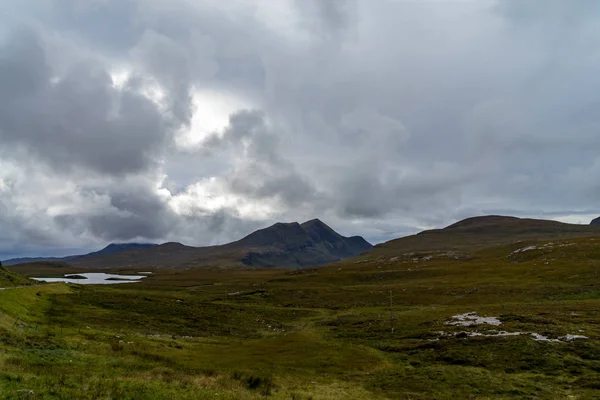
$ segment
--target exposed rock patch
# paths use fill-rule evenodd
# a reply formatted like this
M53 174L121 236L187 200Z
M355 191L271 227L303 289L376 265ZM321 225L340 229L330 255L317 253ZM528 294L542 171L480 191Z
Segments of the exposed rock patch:
M471 312L469 313L461 314L453 316L451 321L446 322L446 325L461 326L473 326L485 324L490 325L497 326L501 325L501 321L495 317L481 317L475 312Z

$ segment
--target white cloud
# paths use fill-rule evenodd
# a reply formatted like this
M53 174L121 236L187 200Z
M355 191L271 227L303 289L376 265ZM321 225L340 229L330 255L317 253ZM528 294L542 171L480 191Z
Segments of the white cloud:
M253 108L252 104L228 93L208 89L202 91L194 90L193 95L193 103L194 113L189 127L180 132L176 138L176 144L182 150L191 150L200 148L203 142L211 135L216 133L221 135L229 123L229 116L240 110Z
M243 196L231 192L227 183L216 177L212 177L200 181L188 187L185 192L180 193L176 195L171 199L170 204L176 213L183 216L199 214L204 216L211 215L223 209L233 210L241 218L262 221L267 220L281 213L282 207L273 201L266 201L258 202L250 200Z

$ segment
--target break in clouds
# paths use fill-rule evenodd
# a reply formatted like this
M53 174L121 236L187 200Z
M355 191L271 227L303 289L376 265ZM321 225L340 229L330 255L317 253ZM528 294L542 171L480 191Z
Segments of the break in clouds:
M91 0L18 1L6 6L0 19L0 255L6 258L26 254L64 254L76 249L94 249L112 241L179 241L196 246L230 241L277 221L301 221L319 217L346 235L360 234L375 243L473 215L498 213L586 223L600 212L600 157L600 74L600 5L595 1L526 1L431 2L383 0L264 0Z

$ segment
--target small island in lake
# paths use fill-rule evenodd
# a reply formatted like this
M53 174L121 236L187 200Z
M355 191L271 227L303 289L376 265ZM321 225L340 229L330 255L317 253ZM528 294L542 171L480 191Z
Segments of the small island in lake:
M139 279L140 278L135 278L133 279L129 278L111 277L104 280L109 281L134 281Z
M65 275L65 278L71 279L75 279L80 280L89 279L85 276L81 275L74 274L76 275Z

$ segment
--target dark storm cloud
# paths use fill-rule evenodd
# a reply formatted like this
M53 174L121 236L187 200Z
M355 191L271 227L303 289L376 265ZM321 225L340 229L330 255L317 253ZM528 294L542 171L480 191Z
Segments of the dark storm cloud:
M153 241L172 240L192 244L197 243L199 236L205 244L220 244L239 236L247 233L252 229L256 229L262 224L255 221L246 221L238 216L235 210L224 208L216 210L207 210L200 204L196 204L184 218L173 211L168 205L167 200L156 193L151 186L139 181L115 182L94 188L90 187L81 190L86 198L99 196L108 200L100 207L88 207L77 213L71 212L55 216L54 221L60 229L79 235L91 235L107 242L116 241L149 240Z
M135 45L143 33L143 27L137 23L142 6L139 1L133 0L88 1L84 2L76 0L51 0L48 4L51 4L49 13L40 18L60 30L66 28L72 32L76 32L80 40L84 40L90 48L103 53L107 52L112 55L122 55Z
M217 69L216 63L212 62L211 54L200 54L201 59L192 60L194 53L184 46L163 35L151 30L146 30L131 52L134 58L139 60L140 64L165 87L169 102L170 109L175 120L185 124L189 123L193 114L191 88L194 74L209 77L213 75ZM195 37L191 40L196 40L198 48L202 43L202 37Z
M30 30L21 30L9 37L0 52L0 139L4 143L3 150L10 146L24 149L34 157L44 161L59 170L69 170L83 167L95 172L119 175L143 171L155 165L168 137L165 120L154 103L137 92L134 87L114 88L111 78L105 69L93 60L77 60L63 76L56 76L48 61L44 41L37 32Z
M460 170L457 166L445 164L433 165L416 173L399 170L387 170L373 162L370 166L363 166L361 170L354 169L354 173L338 179L340 183L336 187L339 197L338 201L340 213L349 217L377 218L384 218L395 212L412 215L419 215L423 222L431 223L435 219L451 213L461 201L461 193L465 192L469 184L479 178L475 171ZM423 210L427 210L428 215L420 215Z
M38 249L42 246L50 248L55 247L64 247L67 243L57 240L55 228L49 220L41 215L31 216L27 216L19 214L19 208L23 207L11 192L17 189L11 186L11 182L5 182L4 188L0 184L0 260L20 256L24 254L35 254ZM80 248L83 243L77 243L76 247ZM41 202L41 197L36 198Z
M279 137L267 123L263 112L245 110L232 115L228 126L222 134L213 134L207 138L204 145L204 149L222 150L233 149L236 154L241 155L240 161L233 171L226 180L229 187L233 192L257 200L276 197L284 202L287 207L295 207L312 200L316 200L318 196L316 189L298 172L293 164L281 156L280 149Z
M142 188L130 188L133 190L123 191L123 190L107 194L110 199L110 207L95 211L83 213L78 215L70 214L59 215L54 218L55 222L63 229L70 230L77 233L87 233L107 241L124 241L142 238L153 240L164 238L171 230L170 222L174 217L154 194Z
M308 30L313 31L317 31L327 36L332 39L341 39L348 29L352 28L356 21L357 4L355 0L332 0L328 1L310 0L295 0L295 4L304 17L303 23Z

